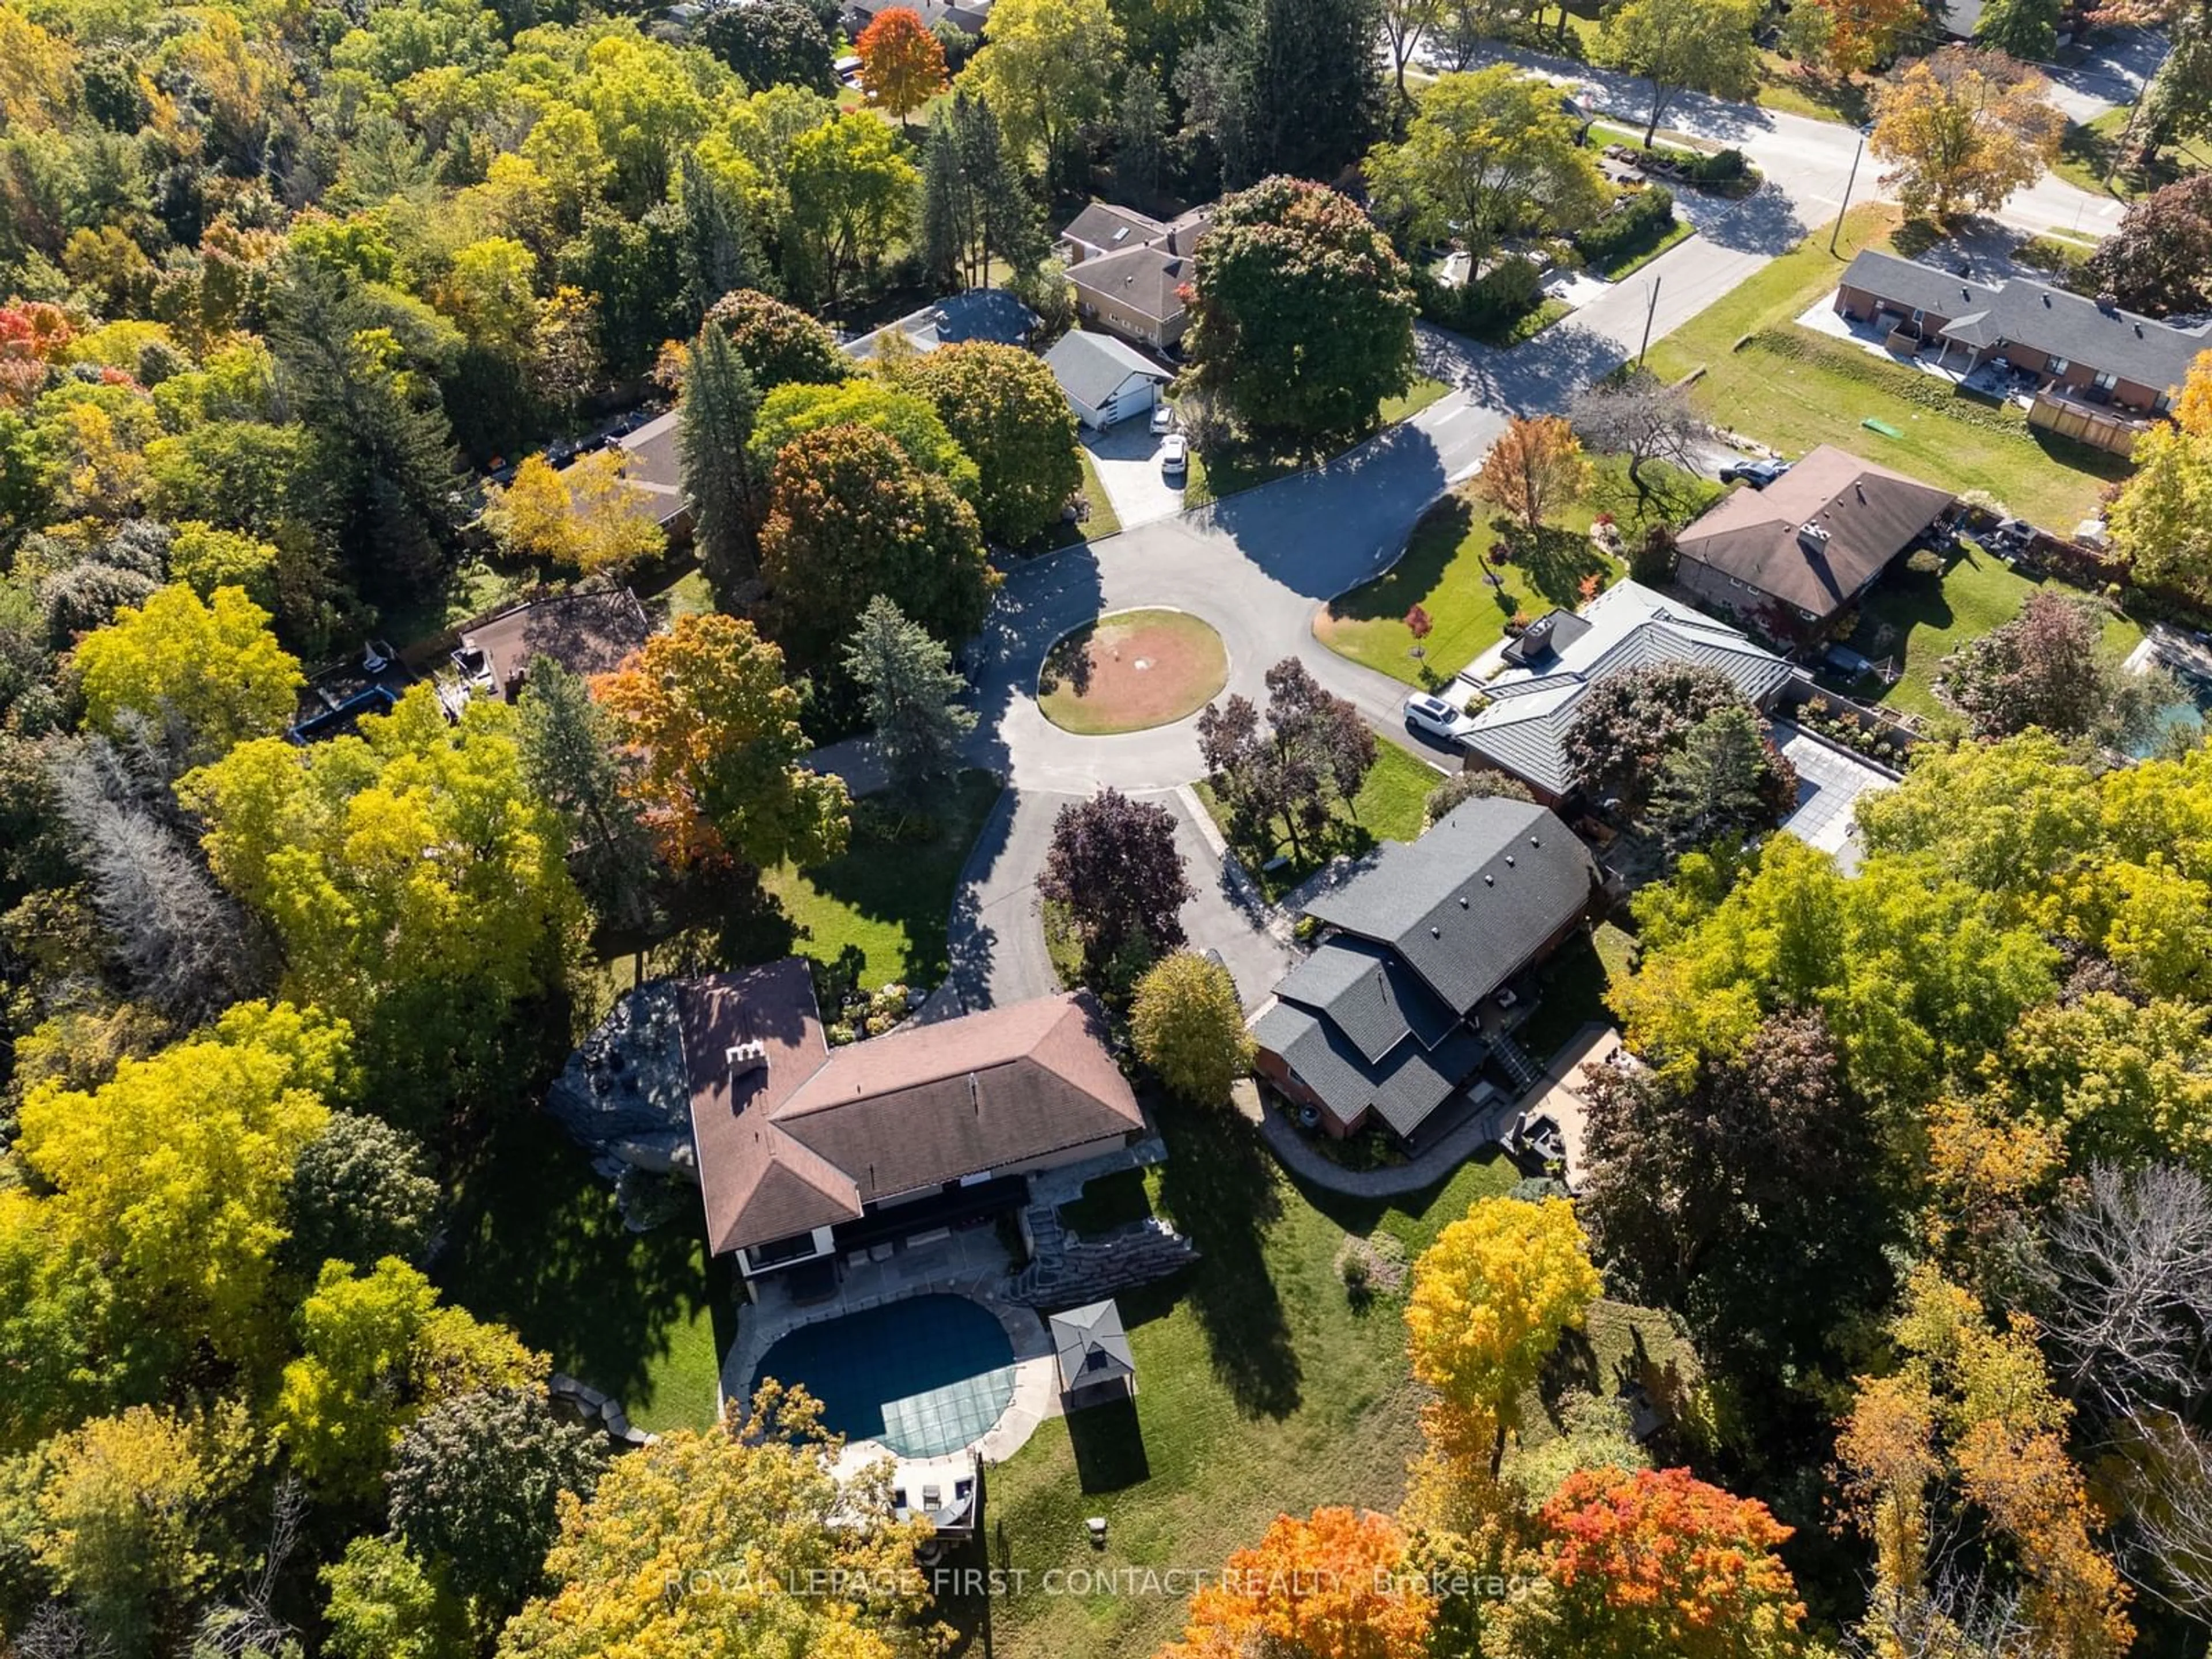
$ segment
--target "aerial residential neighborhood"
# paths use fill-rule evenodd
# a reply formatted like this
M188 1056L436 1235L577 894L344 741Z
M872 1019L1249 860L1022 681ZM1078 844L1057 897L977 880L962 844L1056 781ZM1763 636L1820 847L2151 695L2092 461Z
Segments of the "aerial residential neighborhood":
M547 6L0 3L0 1659L2204 1659L2212 1648L2212 78L2204 0L1573 0L1531 10L1437 0L692 0Z

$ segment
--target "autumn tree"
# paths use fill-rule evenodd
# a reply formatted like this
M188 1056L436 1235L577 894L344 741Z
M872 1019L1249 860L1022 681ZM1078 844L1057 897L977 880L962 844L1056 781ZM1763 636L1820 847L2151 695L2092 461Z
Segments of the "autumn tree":
M1761 10L1758 0L1626 0L1605 14L1593 57L1600 63L1643 78L1651 88L1644 143L1651 145L1666 113L1681 91L1698 91L1725 99L1748 98L1755 88L1759 61L1753 35Z
M709 309L706 321L726 336L761 394L791 382L833 383L848 377L854 366L828 328L800 309L756 290L741 290L724 296Z
M2197 356L2173 405L2173 424L2157 424L2138 439L2134 456L2136 471L2123 484L2107 514L2114 546L2128 558L2136 580L2146 584L2169 586L2197 599L2212 595L2212 349Z
M2108 746L2124 749L2155 729L2160 704L2175 701L2171 687L2127 671L2103 642L2104 612L2094 602L2044 588L2029 593L2014 620L1977 637L1944 660L1936 684L1940 696L1966 716L1978 737L2009 737L2033 726L2065 738L2094 738Z
M1909 211L1945 224L1963 207L1993 210L2018 188L2034 180L2055 155L2065 117L2048 99L2049 83L2040 74L1998 53L1948 46L1906 66L1874 92L1875 124L1869 143L1875 156L1894 164L1881 179Z
M976 463L954 438L931 400L887 380L858 377L833 386L793 384L776 388L761 403L750 441L752 465L757 476L769 477L781 452L798 438L834 426L866 427L889 438L914 468L945 480L962 500L972 503L981 483Z
M2111 292L2120 306L2156 317L2212 309L2212 174L2194 173L2130 203L2120 224L2099 244L2085 270L2100 291Z
M892 1659L904 1649L897 1621L915 1611L904 1588L918 1577L914 1553L927 1523L893 1521L886 1464L880 1462L854 1480L839 1479L812 1401L769 1385L714 1430L672 1431L611 1465L587 1500L562 1505L559 1536L544 1564L552 1587L511 1620L499 1638L499 1659L586 1659L623 1649L684 1659L788 1653L835 1655L839 1659ZM669 1571L682 1573L686 1593L668 1598L657 1589Z
M1176 950L1184 941L1180 908L1194 895L1176 839L1175 817L1165 806L1133 800L1109 787L1086 801L1067 804L1060 810L1037 887L1044 899L1066 908L1082 945L1086 974L1098 976L1127 948L1148 954Z
M678 413L678 451L685 497L691 507L695 543L703 570L718 599L726 606L737 605L757 574L759 523L765 510L765 471L752 454L752 441L761 399L753 377L728 331L710 320L686 350L684 386Z
M1661 1652L1681 1659L1792 1659L1813 1650L1802 1629L1806 1611L1778 1548L1793 1534L1758 1500L1738 1498L1677 1468L1662 1470L1589 1469L1571 1474L1544 1504L1536 1519L1542 1534L1536 1571L1498 1612L1497 1649L1522 1659L1631 1659Z
M975 503L982 532L991 541L1016 548L1030 543L1060 521L1063 507L1083 485L1075 417L1051 372L1038 357L1018 347L972 341L944 347L918 360L901 375L902 382L929 399L959 446L972 458L981 474Z
M593 682L594 695L611 713L629 770L629 787L665 858L678 867L728 860L760 869L782 862L815 864L843 850L848 824L843 783L798 764L811 747L799 723L799 698L784 680L782 653L745 622L716 613L693 613L679 617L668 633L653 636L618 670Z
M1425 800L1425 824L1432 826L1468 800L1494 797L1533 802L1534 797L1527 786L1511 775L1469 763L1431 790Z
M538 656L528 665L527 694L521 702L520 738L525 775L539 798L561 815L569 832L573 851L568 863L580 891L602 923L638 925L650 916L654 866L651 841L638 817L636 804L623 789L622 767L612 751L617 737L611 717L592 696L588 682L550 656Z
M1216 1582L1208 1582L1191 1597L1183 1639L1164 1648L1158 1659L1237 1659L1255 1652L1289 1651L1318 1659L1414 1659L1424 1653L1437 1616L1437 1598L1416 1577L1409 1563L1407 1540L1397 1523L1386 1515L1343 1508L1321 1508L1307 1518L1279 1515L1257 1545L1232 1553Z
M90 727L112 736L125 712L180 730L195 754L211 758L245 739L278 733L290 722L304 679L297 661L280 647L269 629L270 615L236 587L218 588L210 603L181 583L161 589L78 643L76 655Z
M761 541L763 574L770 592L764 611L767 630L799 666L829 666L872 598L885 594L940 641L963 641L981 625L1000 578L988 562L975 513L946 480L914 466L891 439L873 428L845 424L801 434L776 456Z
M982 48L963 73L963 87L990 105L1015 155L1024 160L1039 149L1048 158L1059 153L1067 134L1102 118L1125 45L1124 31L1106 0L1012 0L1004 8L994 4L986 18Z
M1358 434L1374 425L1382 400L1405 390L1412 374L1415 301L1407 269L1385 237L1353 203L1322 185L1277 177L1223 200L1195 258L1186 346L1194 388L1220 398L1253 433L1297 442L1316 443Z
M1796 56L1844 80L1887 64L1926 27L1926 12L1913 0L1811 0L1792 8L1784 22L1784 35Z
M1592 223L1606 204L1605 186L1589 153L1579 144L1578 122L1562 110L1551 84L1501 64L1474 73L1446 73L1422 89L1401 142L1380 143L1368 156L1365 169L1377 215L1407 237L1425 242L1459 238L1479 264L1506 234L1570 234Z
M1515 416L1492 445L1471 486L1476 495L1514 518L1532 533L1541 528L1547 517L1590 489L1595 472L1567 419L1558 416Z
M854 50L861 61L861 77L871 100L899 119L903 127L910 113L944 90L948 83L944 49L912 8L892 5L878 12L854 41Z
M388 1537L360 1537L349 1541L341 1557L320 1568L328 1650L339 1659L457 1659L471 1651L465 1606L404 1543Z
M1619 674L1595 685L1580 702L1562 744L1568 768L1578 787L1595 799L1641 802L1656 782L1663 759L1680 747L1692 729L1742 701L1732 681L1716 669L1699 664L1678 663Z
M1269 696L1264 725L1259 709L1239 693L1201 710L1198 723L1200 751L1212 786L1230 807L1237 834L1243 842L1273 851L1278 825L1296 857L1305 859L1310 844L1324 834L1338 806L1352 803L1375 761L1376 738L1355 705L1322 688L1299 659L1289 656L1270 668L1264 678Z
M603 570L621 568L661 551L665 538L649 511L653 499L625 481L625 460L617 451L598 450L578 457L558 470L539 454L525 458L507 486L490 485L483 514L483 526L509 556L564 565L589 575Z
M1406 1316L1414 1375L1437 1392L1433 1425L1436 1443L1460 1460L1482 1459L1494 1480L1519 1412L1522 1391L1532 1384L1565 1330L1578 1328L1601 1287L1571 1204L1555 1197L1535 1203L1501 1197L1474 1203L1466 1217L1448 1225L1414 1263Z
M1159 960L1138 982L1131 1010L1132 1031L1138 1054L1175 1095L1195 1105L1217 1106L1227 1101L1232 1084L1249 1069L1254 1051L1235 982L1224 965L1184 950Z
M959 704L967 685L952 666L949 649L902 612L890 599L878 593L862 613L842 659L846 673L861 690L863 708L891 790L907 801L921 801L931 787L951 776L958 768L961 744L978 722L975 712Z

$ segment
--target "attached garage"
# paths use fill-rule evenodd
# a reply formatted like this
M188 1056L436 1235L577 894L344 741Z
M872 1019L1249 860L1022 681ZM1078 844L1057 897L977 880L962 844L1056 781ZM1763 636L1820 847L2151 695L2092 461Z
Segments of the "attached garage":
M1122 341L1101 334L1071 331L1050 349L1044 357L1082 425L1101 431L1129 418L1148 415L1155 404L1160 386L1171 378L1167 371Z

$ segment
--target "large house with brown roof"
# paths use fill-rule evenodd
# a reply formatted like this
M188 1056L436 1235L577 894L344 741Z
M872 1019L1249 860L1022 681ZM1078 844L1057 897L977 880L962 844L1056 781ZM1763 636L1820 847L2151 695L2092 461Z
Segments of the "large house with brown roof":
M1823 627L1868 588L1895 559L1915 544L1952 508L1951 493L1824 444L1762 490L1742 485L1679 534L1675 583L1683 588L1779 635Z
M675 1002L695 1153L712 1250L733 1254L746 1278L1019 1207L1027 1201L1027 1175L1131 1145L1145 1132L1141 1109L1107 1045L1103 1014L1088 994L1060 994L921 1025L834 1049L827 1044L806 962L793 958L682 983Z
M1212 206L1194 209L1168 222L1109 203L1093 202L1061 231L1058 244L1083 317L1103 329L1157 350L1169 350L1180 344L1187 319L1182 291L1192 276L1192 257L1212 216Z

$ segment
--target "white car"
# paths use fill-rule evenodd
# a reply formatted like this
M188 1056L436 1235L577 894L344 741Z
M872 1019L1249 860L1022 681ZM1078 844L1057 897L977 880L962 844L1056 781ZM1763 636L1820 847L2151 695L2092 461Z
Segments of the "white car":
M473 691L490 693L495 684L495 669L489 653L480 647L465 647L451 653L451 659L462 678L463 683Z
M1168 436L1160 449L1160 459L1163 473L1171 476L1187 471L1188 454L1188 439L1178 433Z
M1416 693L1408 697L1404 707L1407 722L1419 730L1436 737L1447 739L1454 738L1462 728L1465 721L1460 712L1440 698L1425 693Z
M1155 404L1151 418L1151 430L1155 434L1166 434L1171 431L1174 424L1174 412L1171 405L1164 402Z

